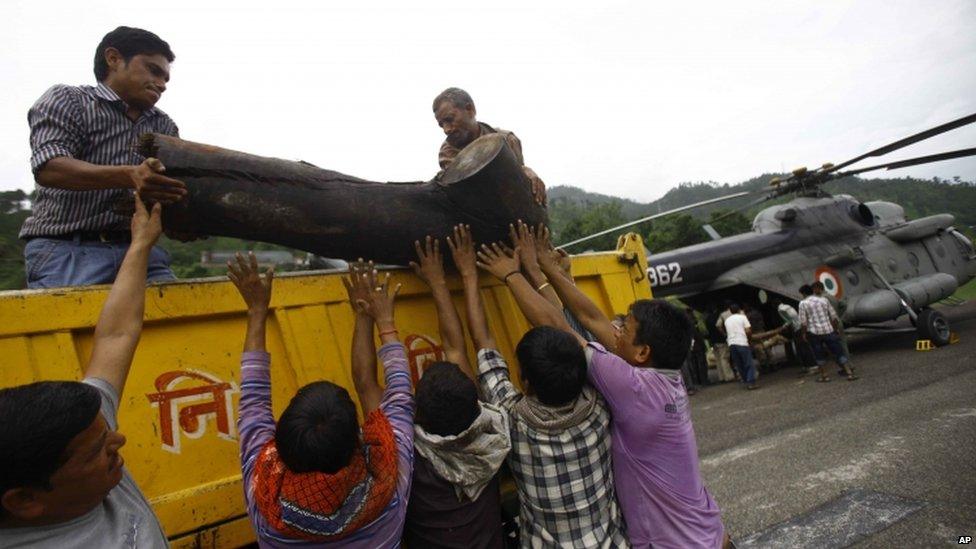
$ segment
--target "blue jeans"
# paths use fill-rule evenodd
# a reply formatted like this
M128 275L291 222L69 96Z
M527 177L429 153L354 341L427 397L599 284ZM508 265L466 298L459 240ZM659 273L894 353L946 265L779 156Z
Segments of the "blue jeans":
M809 333L808 339L815 355L817 365L822 366L826 364L828 350L839 366L843 366L848 362L848 358L844 352L840 337L836 331L825 335Z
M751 385L755 383L755 365L750 347L739 345L729 345L731 360L740 375L741 380L747 385Z
M46 238L34 238L27 242L24 252L26 273L28 288L35 289L98 284L109 284L113 283L129 246L127 242L118 243L94 241L66 240ZM150 254L146 280L151 282L156 281L174 280L175 277L170 268L170 254L158 246L154 246Z

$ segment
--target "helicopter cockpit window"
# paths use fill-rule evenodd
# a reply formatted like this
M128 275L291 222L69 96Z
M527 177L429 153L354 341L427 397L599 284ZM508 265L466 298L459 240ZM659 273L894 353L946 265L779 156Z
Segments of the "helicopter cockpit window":
M868 206L862 203L851 206L850 211L851 217L864 226L873 226L875 222L875 215Z

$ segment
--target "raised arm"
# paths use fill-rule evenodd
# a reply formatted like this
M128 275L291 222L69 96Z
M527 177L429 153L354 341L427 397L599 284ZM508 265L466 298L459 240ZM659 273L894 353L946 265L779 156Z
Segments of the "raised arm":
M537 254L540 268L546 276L562 302L577 318L580 322L602 345L611 350L615 349L616 333L612 323L589 297L576 287L572 280L565 274L551 253ZM548 228L541 227L537 233L537 243L539 247L550 248L550 237Z
M243 352L266 352L266 323L268 314L274 274L273 267L269 267L262 278L254 252L249 252L247 258L237 252L235 261L228 261L228 277L238 290L248 307L248 321Z
M490 246L483 244L478 253L478 266L505 282L512 293L520 309L530 323L534 326L549 326L560 329L572 334L585 346L586 341L572 330L561 311L554 306L536 291L520 271L519 248L512 250L510 255L496 242Z
M351 350L351 371L355 388L357 392L364 417L370 412L378 407L381 399L382 389L377 380L377 360L373 333L374 321L361 303L368 301L370 273L374 270L373 262L365 263L360 257L359 261L350 264L350 274L342 280L348 294L350 306L354 313L354 329Z
M444 273L442 256L438 239L427 236L423 245L419 241L415 241L415 249L417 253L419 262L409 263L418 277L425 281L431 290L437 312L439 332L447 360L458 365L465 374L474 379L475 374L469 363L465 350L463 329L460 319L451 299L450 293L447 287Z
M470 227L466 225L456 225L453 230L453 236L448 237L448 245L451 251L454 262L462 279L464 292L469 331L476 350L487 349L496 349L496 343L488 327L480 291L473 240L470 233Z
M137 194L135 202L136 209L131 222L132 240L124 258L115 281L104 304L95 329L92 354L85 372L85 376L99 378L109 382L121 397L137 344L141 335L143 320L148 259L152 248L161 234L161 205L155 203L150 214Z
M262 278L255 255L250 252L246 258L239 253L228 264L228 277L238 290L247 307L248 318L243 352L241 357L240 378L240 396L238 408L238 429L240 444L240 455L245 485L249 482L254 470L255 458L267 441L274 437L275 423L272 408L270 357L266 350L266 325L273 283L273 268L269 267ZM250 505L254 494L245 489L245 497Z
M513 246L520 249L520 261L522 271L530 283L536 290L559 310L563 309L562 303L539 266L538 259L538 251L535 243L535 239L529 227L519 219L517 225L510 225L510 236Z

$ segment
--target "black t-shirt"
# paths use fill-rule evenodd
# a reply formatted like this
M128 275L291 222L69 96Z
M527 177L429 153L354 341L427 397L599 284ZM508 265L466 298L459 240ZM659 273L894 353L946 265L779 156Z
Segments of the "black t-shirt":
M438 475L429 461L415 451L415 457L412 486L407 512L403 538L409 548L480 549L499 549L503 547L502 523L498 475L494 477L474 501L460 501L452 484Z

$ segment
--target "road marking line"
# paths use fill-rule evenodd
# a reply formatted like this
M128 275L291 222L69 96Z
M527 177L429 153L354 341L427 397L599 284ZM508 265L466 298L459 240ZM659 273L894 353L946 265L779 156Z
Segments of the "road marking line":
M925 503L875 491L856 489L845 492L834 499L806 513L736 541L738 548L786 548L795 549L833 547L845 547L884 529L923 508Z

